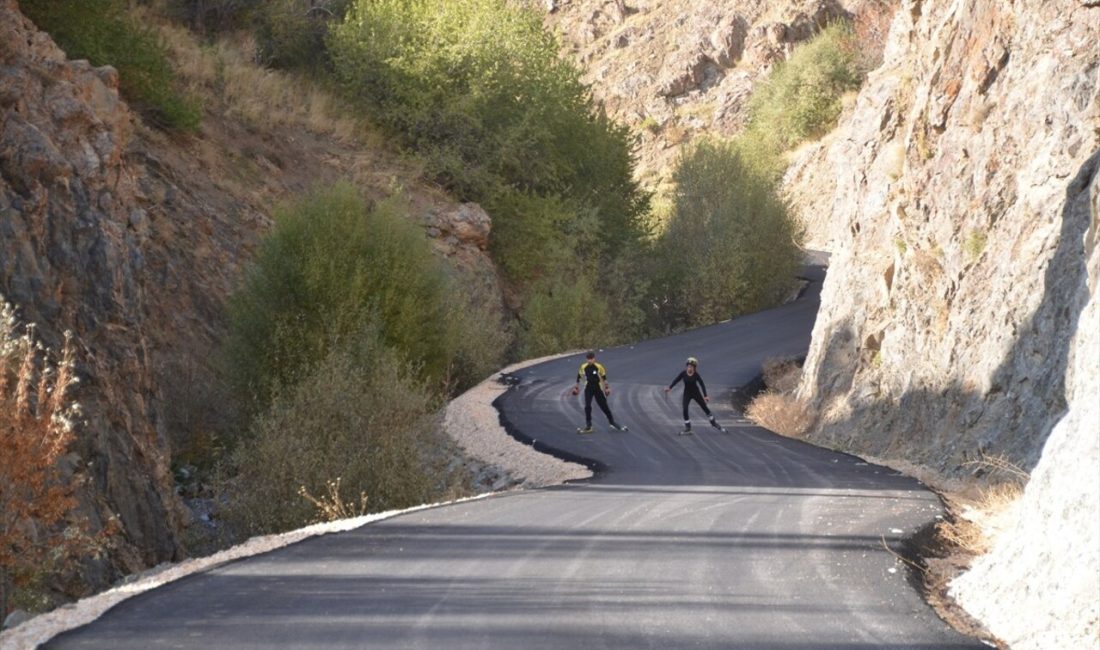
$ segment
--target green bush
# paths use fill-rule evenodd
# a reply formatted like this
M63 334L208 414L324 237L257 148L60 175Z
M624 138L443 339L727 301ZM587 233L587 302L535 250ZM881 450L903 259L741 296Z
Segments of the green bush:
M302 0L270 0L258 7L255 13L255 29L259 59L265 64L277 68L291 69L295 68L318 69L329 67L330 63L326 41L331 24L342 19L350 0L332 0L310 4L303 4Z
M795 49L788 60L777 65L767 80L757 88L750 101L749 137L766 139L774 151L784 151L807 139L820 137L833 128L841 110L841 98L846 92L858 89L862 79L858 58L858 45L853 41L851 27L839 21L829 26L805 44Z
M194 31L205 34L217 33L245 27L255 14L256 10L265 4L268 0L167 0L164 6L169 17L184 22Z
M162 126L187 131L197 130L201 122L202 108L198 100L181 92L167 50L152 30L141 25L128 14L126 4L120 0L22 0L20 8L41 29L49 33L71 59L88 59L94 66L111 65L118 69L121 94L148 119Z
M427 387L417 380L401 357L388 348L367 327L353 338L353 343L332 351L297 384L277 390L269 409L254 421L250 433L231 458L235 473L231 481L227 517L238 533L251 534L278 532L311 523L320 517L316 508L298 493L302 487L317 496L325 493L326 482L339 480L342 498L355 502L365 492L369 512L406 507L436 500L462 481L437 462L445 442L434 432L431 412L436 403Z
M582 275L578 277L558 276L541 280L532 287L521 314L520 352L523 357L527 358L574 349L602 346L618 339L611 327L612 323L608 307L604 299L596 292L588 279Z
M560 57L558 43L543 26L541 14L500 0L457 0L441 3L420 0L358 0L351 5L346 21L335 28L328 42L336 74L346 92L425 160L430 173L462 198L482 202L493 215L497 235L509 242L498 247L498 260L513 279L528 280L539 274L519 252L517 232L534 238L527 247L551 247L551 257L576 246L570 229L580 221L594 220L600 236L586 246L586 254L608 259L639 239L639 219L646 211L648 198L633 179L633 141L628 131L595 108L575 66ZM549 219L549 224L533 223L539 218ZM522 211L532 207L539 217Z
M736 143L700 141L684 152L673 177L676 187L673 210L668 226L657 243L658 268L654 276L652 300L660 322L674 329L707 324L777 305L791 289L801 261L800 230L783 201L777 197L774 179L746 163Z
M420 228L410 222L399 197L368 208L353 186L335 185L277 210L275 229L262 243L243 288L232 298L228 361L238 392L262 408L279 387L291 386L311 372L316 363L356 336L366 323L374 324L384 344L394 350L424 380L444 390L472 382L498 363L504 337L497 318L483 312L484 322L474 322L471 300L444 273Z

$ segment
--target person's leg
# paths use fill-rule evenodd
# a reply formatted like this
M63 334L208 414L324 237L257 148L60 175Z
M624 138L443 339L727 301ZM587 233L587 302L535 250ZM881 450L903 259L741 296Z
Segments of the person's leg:
M694 398L709 419L713 419L711 412L704 398L700 394L695 394Z
M684 425L684 431L691 431L691 424L689 416L689 405L692 397L689 391L685 390L682 399L682 406Z
M594 391L597 404L612 425L615 425L615 420L610 411L608 403L604 394L601 390Z
M705 400L701 395L698 394L694 396L695 400L703 410L707 417L710 423L713 427L721 429L721 426L717 422L710 410Z
M590 387L586 387L585 392L585 411L586 427L590 428L591 426L592 400L594 395L597 391L593 391Z

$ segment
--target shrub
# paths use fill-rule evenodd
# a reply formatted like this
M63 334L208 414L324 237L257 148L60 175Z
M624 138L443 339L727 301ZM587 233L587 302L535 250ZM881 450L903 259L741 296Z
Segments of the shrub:
M757 396L750 404L745 414L753 422L775 433L789 437L802 438L813 424L813 413L806 403L798 399L791 394L768 391Z
M305 3L301 0L269 0L257 9L255 16L257 48L259 60L266 65L278 68L298 68L315 69L327 67L330 63L326 41L331 23L342 19L348 4L348 0L335 0Z
M256 9L264 4L267 0L167 0L166 7L168 15L187 24L194 31L205 34L221 32L242 28L247 25L255 14Z
M339 481L339 490L346 495L367 496L366 507L373 511L406 507L430 501L452 484L446 471L432 465L433 450L442 443L433 434L432 408L437 404L426 386L416 379L409 366L367 327L348 344L334 349L296 384L277 389L269 408L255 420L247 438L232 456L236 474L232 480L227 517L239 533L256 534L287 530L318 520L320 512L306 495L329 493L329 483Z
M769 389L782 393L792 393L801 381L802 371L801 363L795 358L770 358L763 361L763 376L765 384Z
M337 77L349 96L366 105L375 117L427 161L427 171L462 198L483 202L493 215L499 236L507 238L509 227L541 237L530 245L570 238L568 226L578 220L561 213L571 211L595 220L600 234L589 253L608 259L640 237L638 223L647 206L647 197L633 180L633 141L628 131L595 108L575 66L559 56L559 43L545 30L540 13L510 5L506 0L456 0L445 4L420 0L359 0L351 5L346 21L334 29L329 44ZM552 224L540 225L522 209L531 205L532 197L543 197L548 203L534 206ZM505 245L500 261L507 270L525 263Z
M804 140L822 136L833 127L841 111L841 98L846 92L858 89L862 79L857 59L858 47L852 36L851 27L839 22L831 25L805 44L795 49L787 61L779 63L765 82L758 87L749 102L750 122L747 130L755 137L762 138L776 151L786 151Z
M454 315L467 309L471 301L444 274L421 230L409 221L400 197L369 207L350 185L336 185L276 210L276 228L263 242L242 289L231 299L228 361L238 392L262 408L277 387L294 385L339 346L354 338L366 322L374 324L384 344L390 347L424 380L441 387L459 377L471 382L497 363L504 335L492 317L480 323Z
M6 616L13 601L24 607L37 609L35 594L47 577L60 571L80 553L93 551L96 542L84 530L83 521L74 521L73 511L77 504L72 487L60 465L74 438L74 422L79 413L69 391L75 382L73 371L73 348L67 339L61 363L54 367L45 350L34 340L32 328L24 335L18 335L12 308L0 299L0 459L0 566L0 617Z
M152 123L170 128L188 131L198 130L202 116L202 108L197 100L180 92L167 50L151 29L144 27L128 14L125 3L120 0L22 0L20 8L41 29L49 33L71 59L87 58L94 66L111 65L118 69L121 94Z
M730 143L700 141L684 152L672 177L676 186L673 211L666 230L656 245L659 268L655 274L653 302L660 314L660 321L675 328L707 324L777 305L790 290L801 261L800 230L784 202L777 197L773 180L746 165L738 148Z
M600 346L617 339L611 329L611 321L607 304L593 289L588 279L583 276L576 278L560 276L541 280L532 288L521 314L522 331L520 335L521 355L527 358L574 349Z

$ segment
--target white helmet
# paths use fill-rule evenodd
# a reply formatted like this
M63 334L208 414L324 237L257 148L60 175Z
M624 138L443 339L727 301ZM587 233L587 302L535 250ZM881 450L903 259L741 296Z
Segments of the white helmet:
M691 356L690 355L687 359L686 363L689 365L696 366L698 365L698 361L695 357Z

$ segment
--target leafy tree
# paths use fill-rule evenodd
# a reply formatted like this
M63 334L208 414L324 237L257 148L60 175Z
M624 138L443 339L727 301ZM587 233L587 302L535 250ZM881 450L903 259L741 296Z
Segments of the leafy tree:
M353 4L344 23L334 29L329 42L337 75L348 94L363 104L405 144L427 160L429 172L462 198L483 202L493 215L503 243L496 245L497 258L515 280L533 281L531 266L546 267L546 259L530 266L518 237L509 237L509 227L529 239L528 246L553 248L551 258L578 245L571 237L578 223L593 219L600 237L585 243L585 255L609 259L640 238L639 220L646 210L648 198L633 179L633 141L629 133L595 107L575 65L561 58L557 41L544 27L539 13L499 0L453 0L442 3L425 0L359 0ZM551 223L535 224L526 208L531 206Z
M703 140L684 151L673 177L676 186L672 216L656 247L660 265L655 275L653 303L663 324L676 328L707 324L776 305L789 292L801 260L800 230L783 201L777 196L773 180L746 163L736 144Z

